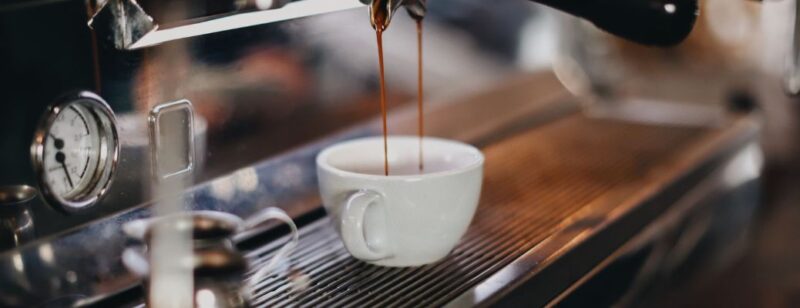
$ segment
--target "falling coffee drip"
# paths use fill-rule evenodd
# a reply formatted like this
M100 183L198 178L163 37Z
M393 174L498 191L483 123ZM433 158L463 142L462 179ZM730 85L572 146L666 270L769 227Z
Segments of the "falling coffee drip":
M384 68L383 45L382 39L383 29L379 28L376 28L376 33L378 49L380 74L380 84L381 106L384 149L384 172L387 177L389 175L388 152L388 136L387 121L385 77Z
M391 9L382 1L374 1L370 7L371 23L376 32L377 48L378 46L380 93L380 103L382 118L382 123L384 147L384 173L387 177L389 174L388 151L388 133L387 122L386 99L383 44L383 33L388 26L389 20L391 17Z
M384 142L384 175L389 176L388 149L388 137L386 101L385 73L382 36L384 31L388 28L394 11L401 2L390 0L373 0L370 6L370 20L372 25L376 32L376 36L378 48L380 79L381 103L382 123ZM425 10L425 1L417 1L407 7L409 15L416 21L417 31L418 55L418 125L419 147L419 170L421 174L424 169L423 153L424 119L423 104L424 100L423 73L423 49L422 44L423 26L422 22Z
M418 47L418 125L419 147L419 168L420 172L424 172L423 148L424 126L424 112L423 105L424 100L423 74L423 29L422 18L416 19Z
M424 70L423 61L423 20L427 10L425 0L416 0L414 1L408 1L404 3L407 12L411 18L415 20L416 24L417 32L418 69L418 125L419 147L419 169L420 173L424 173L423 137L424 139L424 91L423 74Z

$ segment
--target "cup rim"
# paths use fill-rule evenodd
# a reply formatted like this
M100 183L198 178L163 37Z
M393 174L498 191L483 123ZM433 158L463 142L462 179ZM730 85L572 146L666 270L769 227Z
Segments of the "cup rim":
M459 141L435 137L424 137L424 142L431 142L450 145L460 148L475 155L478 158L473 162L461 167L432 173L404 175L383 175L359 173L340 169L331 165L328 161L328 157L333 153L341 149L352 145L356 143L378 140L382 142L383 136L372 136L353 139L334 144L322 150L316 157L316 164L318 169L338 175L372 180L393 181L399 181L416 180L445 177L464 173L482 167L486 158L481 151L475 146ZM392 135L387 137L390 143L393 140L406 140L410 139L417 140L419 136L401 135Z

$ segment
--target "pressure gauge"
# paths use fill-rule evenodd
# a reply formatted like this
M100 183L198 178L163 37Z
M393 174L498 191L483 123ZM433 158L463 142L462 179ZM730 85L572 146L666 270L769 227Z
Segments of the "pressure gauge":
M31 150L32 159L42 193L50 204L66 212L76 212L94 205L107 191L112 180L118 157L119 147L115 116L105 101L95 94L88 92L80 92L62 98L48 108L35 134Z

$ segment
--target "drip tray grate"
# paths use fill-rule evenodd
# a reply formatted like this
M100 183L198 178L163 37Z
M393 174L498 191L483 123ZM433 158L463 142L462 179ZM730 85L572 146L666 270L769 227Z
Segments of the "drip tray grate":
M487 159L481 203L469 231L451 255L437 263L417 268L390 268L368 265L349 256L326 217L301 229L301 241L284 270L260 283L253 301L254 306L286 306L319 307L345 306L372 307L401 306L406 307L441 306L482 281L517 258L555 232L563 221L596 198L616 187L634 185L677 159L678 154L703 138L711 130L698 128L659 127L592 119L575 115L506 139L483 149ZM264 264L275 252L272 244L250 253L254 265Z

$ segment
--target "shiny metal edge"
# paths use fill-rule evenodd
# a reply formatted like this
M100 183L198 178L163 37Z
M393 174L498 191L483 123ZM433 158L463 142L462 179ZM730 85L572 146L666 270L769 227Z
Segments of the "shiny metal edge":
M195 154L195 144L194 131L195 127L194 108L191 102L185 99L175 101L162 104L155 106L148 115L148 128L151 142L150 153L151 164L154 173L152 176L158 182L171 178L181 176L187 179L191 177L195 168L195 164L194 160ZM176 112L184 110L190 115L187 118L188 134L186 137L188 147L185 153L187 164L183 169L173 171L167 174L161 174L157 172L162 169L161 161L158 154L164 146L161 140L161 132L160 119L163 114L169 112Z
M160 25L158 29L149 32L125 49L132 50L158 45L166 42L220 32L270 23L351 9L362 7L365 5L357 0L304 0L302 1L292 2L281 8L261 11L238 13L222 17L199 21L173 27L166 25Z
M655 198L671 185L689 176L701 166L711 165L723 159L732 152L755 139L760 128L755 120L745 117L736 118L729 129L725 129L710 140L691 149L676 167L644 180L649 183L644 187L621 187L605 194L565 221L557 231L505 267L451 301L445 307L481 307L493 305L518 287L533 279L546 267L569 253L582 243L609 228L631 212ZM563 292L556 292L542 302L547 303Z

